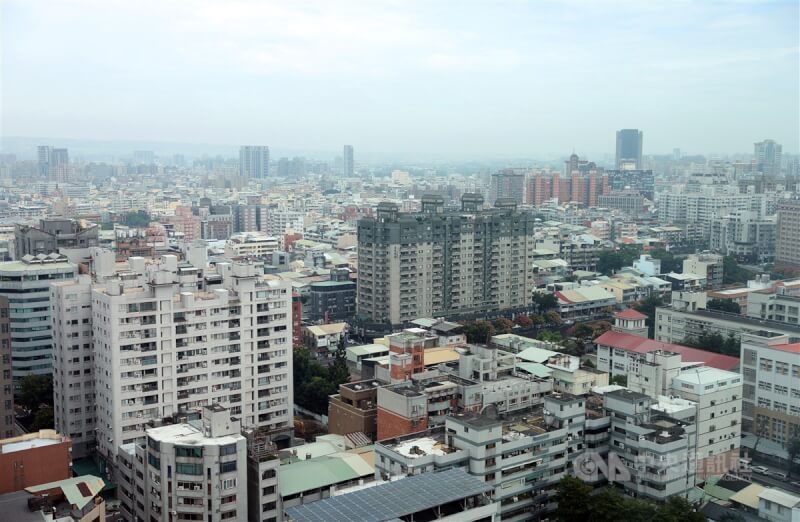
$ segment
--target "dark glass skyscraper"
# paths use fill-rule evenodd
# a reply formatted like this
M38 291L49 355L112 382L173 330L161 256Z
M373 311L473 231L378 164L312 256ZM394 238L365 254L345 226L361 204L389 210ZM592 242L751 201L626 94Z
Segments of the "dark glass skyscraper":
M634 169L642 169L642 153L643 133L637 129L623 129L616 132L616 168L621 169L626 163L635 163Z

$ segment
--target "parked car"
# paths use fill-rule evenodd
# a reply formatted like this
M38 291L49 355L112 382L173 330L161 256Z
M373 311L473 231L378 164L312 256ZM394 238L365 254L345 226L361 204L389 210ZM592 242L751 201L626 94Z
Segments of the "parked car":
M800 481L793 481L789 483L791 485L799 489L800 489Z
M772 472L768 474L776 479L785 480L788 478L787 474L783 472Z
M764 475L769 475L771 471L767 468L763 466L753 466L752 469L753 472Z

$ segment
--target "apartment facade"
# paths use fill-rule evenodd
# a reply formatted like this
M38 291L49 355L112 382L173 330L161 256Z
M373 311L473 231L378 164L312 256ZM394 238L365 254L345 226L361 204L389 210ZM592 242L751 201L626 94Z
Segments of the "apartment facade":
M95 447L95 414L94 358L92 331L91 280L89 276L81 275L77 280L56 282L50 286L50 300L52 312L54 416L55 429L70 436L72 440L73 458L89 456Z
M744 383L743 422L747 431L784 445L793 437L800 435L800 336L792 336L769 330L752 330L741 334L741 347L742 372Z
M9 318L11 334L12 366L15 385L23 377L34 374L39 375L51 374L53 370L53 356L51 324L50 295L49 287L52 282L68 280L74 280L77 274L77 267L64 256L56 253L47 255L27 256L22 260L0 263L0 296L5 296L9 303Z
M777 216L777 226L775 252L775 270L781 273L800 273L800 200L785 200L778 203Z
M358 312L372 322L396 325L421 317L435 317L528 307L535 287L533 268L530 263L534 248L534 219L531 214L519 212L514 205L482 211L483 197L467 194L462 197L462 210L458 212L444 212L442 197L423 197L422 213L401 213L394 203L380 203L376 218L362 218L358 225L358 255L359 259Z
M736 314L698 308L694 309L677 309L673 292L673 307L660 307L656 309L656 317L655 340L668 343L682 343L686 338L696 339L705 333L718 333L725 338L731 335L737 338L745 331L765 329L792 336L800 337L800 327L783 322L744 316Z
M8 300L5 296L0 296L0 438L6 438L14 436L14 400L12 370L12 355L10 329Z
M163 256L159 263L152 264L139 284L128 288L117 278L109 279L104 286L92 289L93 333L95 344L95 378L98 450L105 459L112 460L119 446L131 443L144 436L147 422L214 402L227 407L247 427L263 427L280 435L291 431L293 425L291 290L289 283L264 279L252 264L216 264L222 283L217 287L197 291L197 270L188 265L182 273L173 256ZM181 287L181 279L188 281Z
M119 481L122 513L130 520L169 522L175 520L199 520L205 522L238 521L247 519L248 499L247 476L247 446L245 437L241 435L241 422L230 416L230 410L214 404L203 407L201 419L157 427L149 428L143 443L124 445L120 451L120 475L124 477Z

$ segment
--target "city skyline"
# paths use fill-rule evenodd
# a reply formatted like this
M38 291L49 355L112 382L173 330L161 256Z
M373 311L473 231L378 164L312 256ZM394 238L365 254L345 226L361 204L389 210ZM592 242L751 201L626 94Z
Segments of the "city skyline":
M265 143L273 148L341 150L342 143L354 143L361 158L401 158L468 159L541 156L575 149L582 157L614 152L614 133L621 128L638 128L647 134L644 155L680 149L688 152L725 154L751 151L754 142L769 138L783 144L786 155L798 153L798 78L797 3L788 2L740 2L705 4L555 2L525 6L505 4L471 7L453 12L454 4L306 4L302 7L243 2L221 5L202 3L190 13L173 4L128 8L121 4L88 1L48 4L8 2L4 5L4 77L2 135L227 144ZM52 77L70 78L53 89ZM148 39L134 37L147 26Z

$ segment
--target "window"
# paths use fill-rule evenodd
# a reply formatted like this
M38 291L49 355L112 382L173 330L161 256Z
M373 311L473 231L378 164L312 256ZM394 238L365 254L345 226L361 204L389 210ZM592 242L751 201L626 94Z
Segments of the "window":
M221 481L223 490L231 489L235 488L237 484L237 479L235 478L231 478L233 479L224 479Z
M176 474L197 475L202 475L202 465L193 463L176 463Z
M220 446L220 456L222 456L236 454L237 452L236 444L234 443L235 444L230 444L222 446Z
M176 457L189 457L202 458L203 454L203 451L201 447L194 447L176 446L175 451Z
M220 463L220 473L225 473L229 472L236 471L237 467L237 462L235 461L231 461L233 462L224 462Z
M148 453L148 463L152 466L158 469L160 469L160 459L151 454Z

